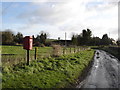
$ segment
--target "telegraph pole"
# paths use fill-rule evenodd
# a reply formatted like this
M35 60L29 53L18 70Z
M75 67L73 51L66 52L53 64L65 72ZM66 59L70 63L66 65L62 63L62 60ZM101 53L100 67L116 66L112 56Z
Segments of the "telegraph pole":
M67 35L65 31L65 48L67 44L66 39L66 35Z
M110 37L110 31L109 33L109 39Z
M66 37L66 31L65 33L65 44L64 51L65 49L64 53L66 53L66 44L67 46Z

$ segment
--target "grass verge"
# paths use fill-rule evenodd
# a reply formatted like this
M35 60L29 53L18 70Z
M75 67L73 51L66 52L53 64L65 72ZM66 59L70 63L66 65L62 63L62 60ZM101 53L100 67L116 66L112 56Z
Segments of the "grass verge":
M2 87L5 88L64 88L70 85L75 82L76 82L76 79L81 75L83 70L89 63L92 59L94 55L94 50L87 50L74 54L68 55L52 58L54 57L45 58L33 61L32 60L29 66L27 66L23 63L19 64L15 66L9 67L3 67L2 76Z

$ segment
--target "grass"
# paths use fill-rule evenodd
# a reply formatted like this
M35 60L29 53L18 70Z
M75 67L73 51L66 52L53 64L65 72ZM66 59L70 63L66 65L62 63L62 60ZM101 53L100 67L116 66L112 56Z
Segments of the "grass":
M20 46L1 46L2 48L2 54L25 54L26 50L22 48L24 47ZM52 47L37 47L38 49L38 53L44 53L48 52L52 50ZM32 54L34 54L35 47L34 46L32 50L30 50L31 55Z
M21 62L26 62L26 50L22 48L24 47L20 46L6 46L2 45L4 46L0 46L1 49L2 47L2 52L0 53L4 54L2 56L2 62L3 66L10 66L14 64L17 64ZM53 56L53 48L51 47L37 47L37 57L38 59L46 57ZM70 54L76 52L74 53L78 52L78 48L77 46L75 50L72 46L71 51L69 47L67 47L65 51L65 54ZM32 50L30 50L30 59L33 60L34 60L35 48L34 46ZM63 47L60 53L61 56L63 53ZM82 47L78 47L81 48L82 51L83 47Z
M31 62L29 66L27 66L23 63L19 64L15 66L7 67L3 67L2 87L5 88L63 88L69 86L70 86L70 84L75 82L75 81L80 75L82 71L89 63L92 59L94 54L94 50L87 50L74 54L68 55L52 58L54 57L45 58L32 61Z
M26 50L22 48L24 47L20 46L1 46L2 48L2 52L0 53L4 54L8 54L6 55L2 55L2 62L3 66L6 65L11 65L16 64L21 62L25 62L26 58ZM52 47L37 47L37 57L39 58L49 56L51 54L53 54L49 52L52 52ZM33 60L34 58L35 48L34 46L32 50L30 50L30 59Z

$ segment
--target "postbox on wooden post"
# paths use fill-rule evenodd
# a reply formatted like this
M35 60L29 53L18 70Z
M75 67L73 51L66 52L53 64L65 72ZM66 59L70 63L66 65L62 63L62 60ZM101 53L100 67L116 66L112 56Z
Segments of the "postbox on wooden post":
M33 40L32 36L25 36L23 40L23 49L26 49L27 51L27 65L29 65L29 50L31 50L33 45Z

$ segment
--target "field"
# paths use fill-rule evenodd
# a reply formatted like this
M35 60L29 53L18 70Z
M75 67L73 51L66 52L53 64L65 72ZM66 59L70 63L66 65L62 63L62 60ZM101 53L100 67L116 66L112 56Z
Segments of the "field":
M25 48L24 50L22 46L2 46L2 54L23 54L26 52ZM45 53L52 49L51 47L38 47L38 53ZM32 50L30 50L31 55L32 54L34 54L34 50L35 48L34 46Z
M89 63L92 59L94 54L94 50L85 50L77 53L75 53L68 55L64 55L57 57L51 57L43 58L31 61L30 65L28 66L25 65L25 63L20 63L16 65L7 67L3 67L2 75L3 73L2 82L2 87L5 88L59 88L70 87L70 84L74 83L76 80L81 74L83 70ZM6 50L2 51L5 52L5 51ZM11 52L10 50L9 52ZM14 53L13 51L12 53Z
M2 53L1 51L2 55L2 62L3 66L7 65L11 65L20 63L21 62L25 62L26 58L26 50L22 48L24 47L20 46L2 46ZM49 52L52 52L52 47L37 47L37 57L40 58L50 56L51 53ZM33 60L34 60L35 48L34 46L32 50L30 50L30 59Z
M21 46L1 46L2 48L2 53L1 51L2 55L2 62L3 66L10 66L14 64L17 64L21 62L25 62L26 60L26 50L22 48L24 47ZM53 48L51 47L36 47L37 49L37 59L40 59L46 57L53 56L54 53L56 54L57 52L53 52ZM67 54L67 55L73 53L78 52L81 48L81 50L85 48L82 47L80 47L78 48L79 47L73 48L72 46L71 51L69 47L66 48L66 50L63 46L60 51L59 49L59 53L60 55ZM32 50L30 50L30 60L35 60L35 48L34 46Z

